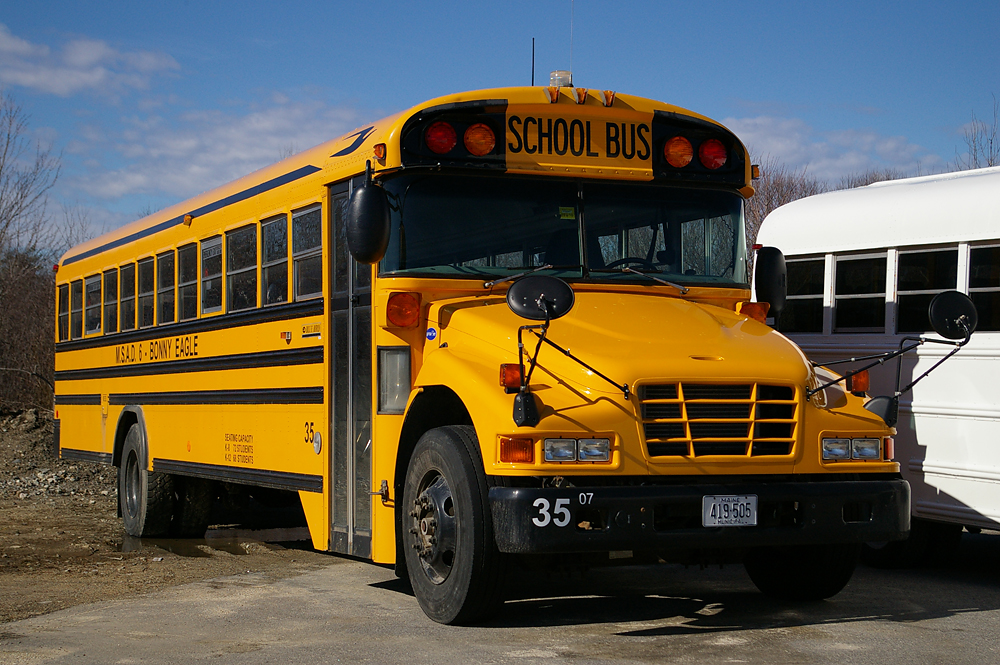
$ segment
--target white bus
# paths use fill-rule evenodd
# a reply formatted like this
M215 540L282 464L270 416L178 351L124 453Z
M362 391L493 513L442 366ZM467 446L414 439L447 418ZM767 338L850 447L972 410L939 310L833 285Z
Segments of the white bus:
M756 242L781 248L787 259L788 298L775 327L795 341L813 361L821 363L898 349L902 338L929 332L927 307L933 295L952 288L969 295L975 304L980 321L970 343L952 360L900 398L895 453L904 478L911 484L913 529L910 540L874 557L877 564L916 562L935 548L957 543L963 527L971 531L1000 528L1000 389L995 381L1000 377L1000 166L991 168L882 182L855 189L831 192L802 199L774 210L763 223ZM949 347L929 343L902 357L900 385L905 386L949 352ZM892 395L896 381L896 360L871 370L871 395Z

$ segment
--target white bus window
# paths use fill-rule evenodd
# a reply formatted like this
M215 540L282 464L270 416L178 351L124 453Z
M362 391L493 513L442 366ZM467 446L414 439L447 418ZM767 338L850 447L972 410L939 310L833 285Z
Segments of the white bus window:
M178 249L178 285L179 317L181 321L193 319L197 317L197 256L196 245L192 243Z
M288 272L287 263L288 255L287 216L283 216L262 222L262 275L264 294L264 306L288 301Z
M299 300L322 295L322 242L321 209L318 205L311 208L293 213L292 225L295 299Z
M209 313L221 311L222 305L222 240L220 235L201 242L201 257L202 313Z
M85 279L85 334L99 333L101 330L101 275L94 275Z
M157 270L158 274L157 283L157 309L158 313L157 324L173 323L175 319L175 293L174 289L175 279L175 255L173 250L157 255Z
M876 257L838 257L836 263L834 332L847 333L880 333L885 331L885 294L886 256Z
M928 310L931 299L939 292L956 288L958 254L957 249L899 253L897 284L898 301L897 320L897 333L920 333L930 330Z
M976 307L978 315L978 323L977 330L986 331L1000 331L1000 245L991 247L973 247L970 251L970 270L969 279L970 295Z
M155 301L155 290L154 259L152 257L138 261L138 315L140 328L148 327L154 325Z
M76 280L71 285L71 335L74 340L83 336L83 280Z
M112 269L105 272L103 277L104 281L104 323L105 333L113 333L118 331L118 269Z
M58 287L58 341L64 341L69 339L69 314L70 310L69 299L69 284L63 284Z
M136 293L135 270L135 263L131 263L122 266L120 271L121 325L121 330L126 331L135 329L136 325L136 304L135 297Z
M824 259L813 259L811 260L791 260L787 262L787 297L784 308L778 321L778 330L789 333L810 332L823 333L823 311Z
M227 311L237 311L257 307L257 243L256 224L227 233Z

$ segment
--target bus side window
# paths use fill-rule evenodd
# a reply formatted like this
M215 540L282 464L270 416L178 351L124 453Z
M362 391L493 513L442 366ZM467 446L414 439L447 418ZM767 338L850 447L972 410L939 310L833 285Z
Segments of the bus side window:
M154 325L155 301L154 259L150 257L138 262L138 311L140 328L148 327Z
M178 249L178 292L180 321L189 320L197 317L197 246L193 243Z
M976 330L985 331L995 331L1000 330L1000 245L989 247L971 247L970 252L970 263L969 286L970 296L976 306L979 322Z
M954 289L957 283L958 249L922 252L900 252L898 261L897 282L897 332L925 332L930 330L928 310L931 299L940 291Z
M113 333L118 331L118 269L112 269L104 272L103 278L104 282L104 313L103 311L105 333Z
M322 238L321 209L318 205L293 213L292 221L294 277L295 299L300 300L320 296L322 291Z
M101 274L86 277L85 284L85 311L84 315L85 323L85 334L101 333Z
M222 305L222 236L216 236L201 242L201 253L202 313L209 313L221 311Z
M71 283L71 310L70 323L71 335L74 340L83 337L83 280L78 280Z
M286 302L288 298L288 254L287 215L282 215L261 223L262 233L262 274L264 294L264 305Z
M135 296L136 292L135 273L135 263L130 263L121 267L120 272L121 324L121 330L126 331L135 329L136 325L136 307Z
M69 314L70 310L69 297L69 284L63 284L58 287L58 341L64 341L69 339Z
M806 260L790 260L786 263L788 292L785 306L779 317L777 329L783 332L810 332L823 333L823 294L825 261L821 258Z
M251 225L227 233L226 259L227 265L227 311L231 312L257 307L257 244L256 225Z
M885 331L885 295L886 255L873 257L837 257L834 300L834 333L840 333L881 333Z
M175 255L173 250L157 255L158 286L157 293L157 324L173 323L175 319L175 294L174 290L175 274Z

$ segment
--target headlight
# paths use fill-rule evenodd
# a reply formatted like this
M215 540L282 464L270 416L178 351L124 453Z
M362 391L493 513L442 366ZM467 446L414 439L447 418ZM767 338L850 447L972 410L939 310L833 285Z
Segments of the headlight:
M609 460L610 443L609 439L580 439L578 442L578 461L585 462L605 462Z
M864 460L873 459L880 459L881 456L880 445L881 440L877 438L857 438L852 440L852 458Z
M827 460L851 459L851 439L841 438L822 438L822 459Z
M548 462L571 462L577 460L577 443L575 439L544 439L544 459Z

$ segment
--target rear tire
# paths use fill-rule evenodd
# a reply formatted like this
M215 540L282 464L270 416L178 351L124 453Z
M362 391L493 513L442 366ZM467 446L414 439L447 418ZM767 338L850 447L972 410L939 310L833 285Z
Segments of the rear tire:
M129 430L124 443L118 477L120 507L126 533L134 537L152 537L166 535L170 528L175 501L173 476L147 471L148 455L142 430L139 424L133 424Z
M860 543L831 545L757 548L748 552L744 561L744 565L751 579L760 591L770 597L781 600L804 601L822 600L834 596L846 586L854 572L860 553Z
M468 624L483 621L496 611L503 602L501 591L506 569L506 559L497 549L494 541L487 483L475 431L469 426L452 426L429 430L419 440L408 465L403 494L401 532L405 561L411 585L422 610L433 620L445 624Z

